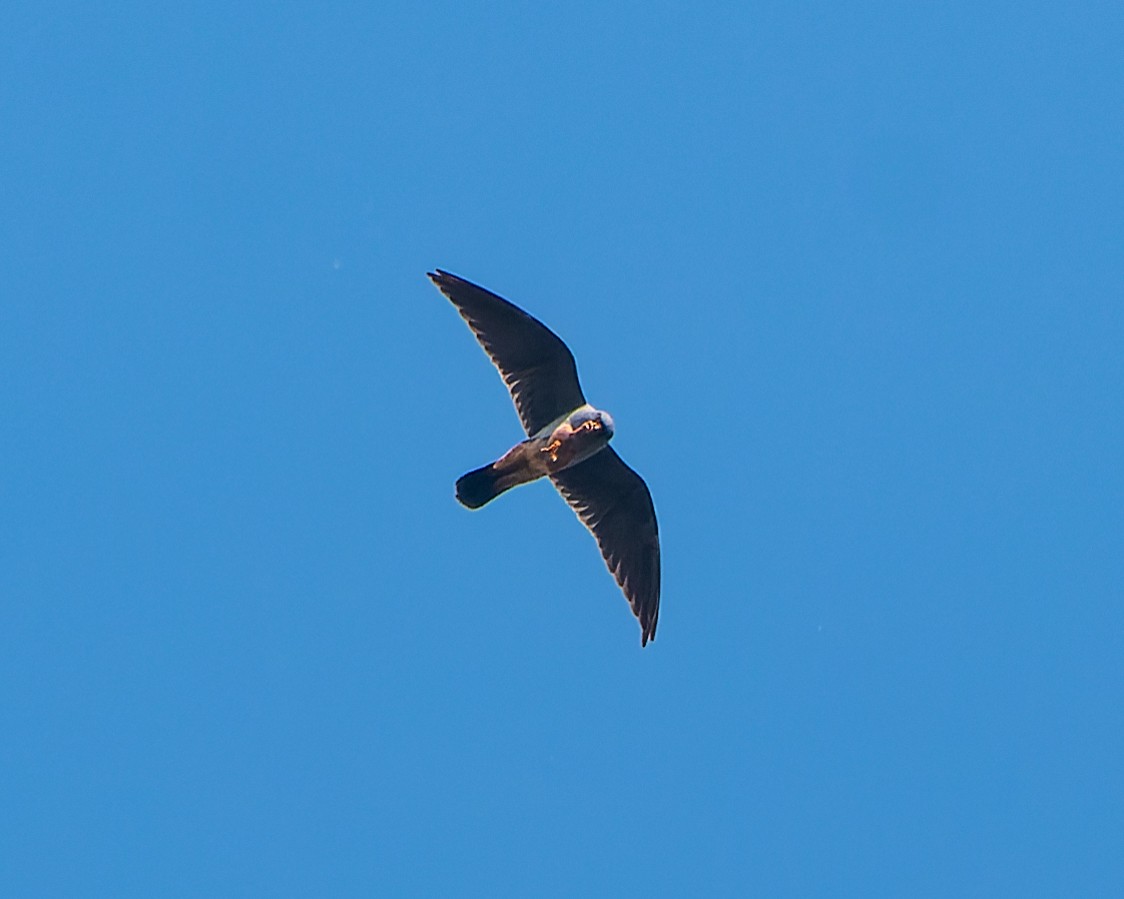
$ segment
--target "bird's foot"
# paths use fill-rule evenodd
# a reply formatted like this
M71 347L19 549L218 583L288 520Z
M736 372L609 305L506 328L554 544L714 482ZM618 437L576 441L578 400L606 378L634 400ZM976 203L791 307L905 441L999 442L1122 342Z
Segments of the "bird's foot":
M541 448L540 452L549 454L552 462L556 463L558 460L558 451L562 445L562 441L556 437L546 446Z

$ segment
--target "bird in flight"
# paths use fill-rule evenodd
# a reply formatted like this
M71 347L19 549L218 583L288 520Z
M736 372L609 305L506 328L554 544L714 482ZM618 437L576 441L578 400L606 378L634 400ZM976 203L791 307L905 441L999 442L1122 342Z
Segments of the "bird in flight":
M469 509L477 509L513 487L548 476L596 540L606 564L620 586L640 624L642 647L655 636L660 600L660 551L654 506L646 482L607 445L615 432L612 417L587 403L579 383L574 357L563 341L539 321L503 298L458 276L439 270L427 275L463 317L506 383L527 436L496 461L465 474L456 483L456 498Z

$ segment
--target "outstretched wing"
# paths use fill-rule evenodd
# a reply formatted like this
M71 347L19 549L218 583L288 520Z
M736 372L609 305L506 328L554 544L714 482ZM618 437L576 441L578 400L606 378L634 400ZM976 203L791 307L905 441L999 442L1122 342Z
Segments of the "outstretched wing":
M656 516L650 493L644 480L624 462L611 447L606 447L585 461L551 476L555 485L596 539L608 567L622 589L640 623L642 634L642 646L655 636L658 616L660 593L660 551Z
M547 425L586 403L578 379L573 355L561 339L540 322L503 298L457 276L438 270L428 277L455 306L499 371L512 396L517 412L529 437Z

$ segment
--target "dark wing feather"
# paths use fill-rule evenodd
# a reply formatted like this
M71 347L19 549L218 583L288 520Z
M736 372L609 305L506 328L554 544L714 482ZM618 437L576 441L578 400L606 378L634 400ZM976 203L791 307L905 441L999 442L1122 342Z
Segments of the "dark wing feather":
M660 594L660 552L656 516L650 493L644 480L624 462L611 447L607 447L585 461L552 476L555 485L596 539L608 567L621 587L642 628L642 646L654 638L658 617Z
M499 371L510 392L525 430L530 437L555 420L586 403L580 387L573 355L561 339L540 322L506 300L457 276L438 270L429 274L430 279L455 306Z

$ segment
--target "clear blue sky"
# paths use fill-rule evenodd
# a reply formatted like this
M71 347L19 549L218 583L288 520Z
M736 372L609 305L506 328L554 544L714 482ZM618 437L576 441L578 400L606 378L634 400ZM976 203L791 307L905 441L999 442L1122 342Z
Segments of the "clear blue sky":
M1124 886L1124 9L1119 3L379 4L114 5L14 2L0 16L0 893L7 895L715 895L806 896L1121 895ZM477 513L457 506L452 483L521 437L504 387L452 307L423 277L438 265L491 287L541 317L573 347L587 396L617 420L616 448L651 484L662 528L664 585L659 637L648 649L588 534L546 483L523 487Z

